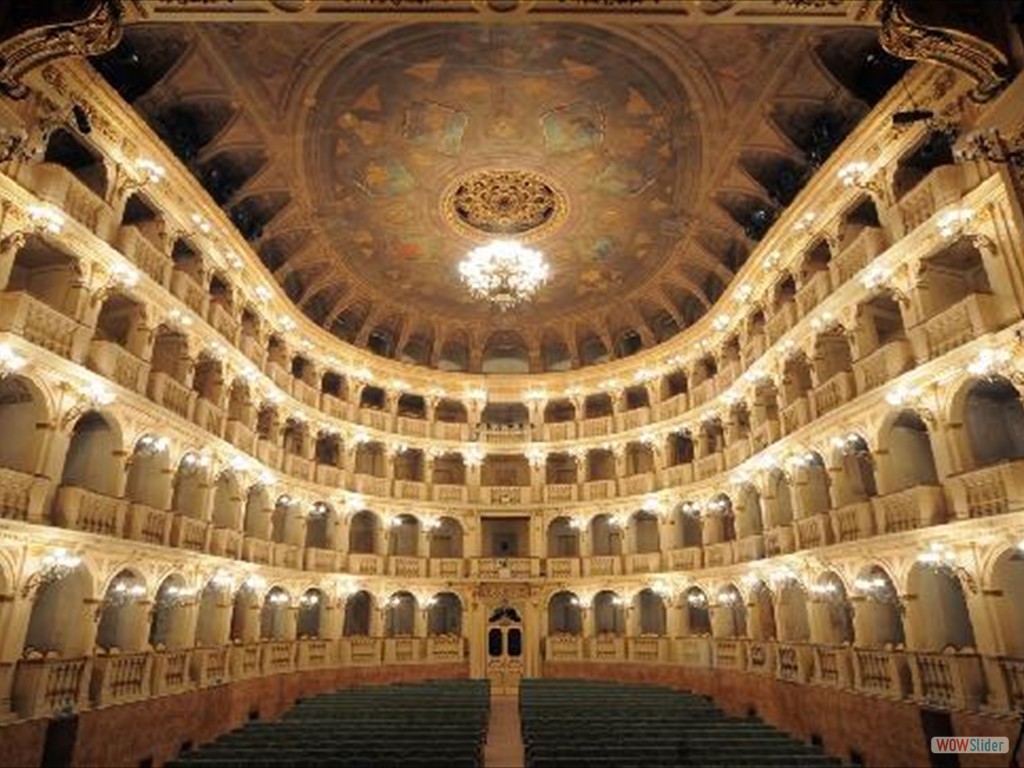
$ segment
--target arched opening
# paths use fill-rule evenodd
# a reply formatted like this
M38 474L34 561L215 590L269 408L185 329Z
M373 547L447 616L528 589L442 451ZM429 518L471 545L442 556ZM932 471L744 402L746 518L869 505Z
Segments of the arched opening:
M579 530L568 517L560 516L549 523L547 534L547 557L553 558L579 557Z
M654 452L651 446L641 442L632 442L627 444L625 454L625 464L624 471L626 476L651 473L654 471Z
M769 528L772 528L791 525L793 520L793 500L789 480L781 469L774 469L769 476L768 484L771 494L771 503L769 508L772 513Z
M967 392L964 408L963 420L971 459L974 467L984 467L1006 461L1013 461L1024 457L1024 412L1018 392L1010 382L1000 375L974 381Z
M57 165L66 169L86 188L100 200L105 200L108 186L107 171L101 154L64 128L57 128L49 138L42 163Z
M145 584L141 577L129 570L122 570L111 580L103 597L96 637L96 646L108 653L116 650L125 653L132 653L142 650L146 637L145 630L147 615L147 607L144 601L147 592Z
M660 552L660 531L658 518L655 514L642 510L634 513L631 517L633 545L634 552L639 554Z
M414 557L418 555L420 531L420 524L417 518L408 514L403 514L392 517L389 540L389 554L393 556Z
M800 505L801 517L806 518L816 515L828 513L831 508L831 502L828 473L823 459L819 453L812 451L803 456L796 471L800 494Z
M314 458L316 463L324 467L339 468L342 462L342 442L338 433L331 431L320 431L317 436L314 448Z
M376 515L367 509L353 515L349 528L349 552L355 554L375 554L377 550L377 543L379 531L379 521Z
M0 467L24 473L34 473L38 470L42 456L45 435L50 425L44 398L35 385L29 379L16 375L9 375L0 380L0 435L18 435L18 440L0 440Z
M902 199L911 191L933 170L941 166L954 164L954 159L949 139L942 131L931 130L914 149L899 159L892 181L892 189L894 197L897 201Z
M711 618L707 596L701 588L694 586L686 590L683 597L683 619L684 623L683 634L687 636L707 636L711 634Z
M167 509L170 501L171 485L170 457L167 440L147 433L137 441L132 455L128 461L128 468L125 495L132 502L160 510Z
M322 591L316 588L309 588L300 596L296 620L296 634L299 639L319 639L322 635L322 629L324 622L324 613L328 607L326 599Z
M764 642L773 641L777 638L776 620L772 593L765 582L758 580L751 587L748 597L747 628L749 637L754 640Z
M669 466L675 466L692 463L695 456L694 444L688 432L684 431L678 431L669 434L667 442L667 462Z
M741 594L736 585L728 584L720 589L716 597L716 603L711 616L712 635L716 638L726 639L742 637L747 634L747 610Z
M436 457L434 461L433 474L433 484L438 485L465 485L466 467L464 459L460 454L451 453Z
M242 525L243 507L242 492L237 478L232 471L223 471L217 476L214 487L214 493L212 511L212 524L217 528L235 531L239 531Z
M236 592L232 607L230 631L230 640L235 643L252 643L261 639L262 631L262 625L261 596L258 590L260 584L254 584L247 580Z
M345 611L343 627L343 637L370 637L372 622L373 600L368 592L361 590L348 596L345 605Z
M104 299L97 317L95 331L90 346L87 361L90 368L130 389L141 392L145 385L146 367L142 364L141 359L145 351L149 330L146 326L146 312L144 306L124 293L114 290ZM135 360L126 360L124 353L131 355Z
M603 589L594 596L592 609L594 621L594 630L596 636L609 635L620 637L625 634L625 600L613 591Z
M305 523L301 515L298 501L287 495L282 495L277 500L271 516L271 541L278 543L290 545L300 545L304 538L301 529Z
M544 422L549 424L554 423L562 423L574 421L576 416L576 408L572 401L566 398L548 401L545 407L544 414Z
M45 305L69 320L76 320L81 316L86 295L85 283L78 261L38 237L29 237L15 257L5 292L14 294L22 293ZM66 357L79 353L73 337L78 328L76 324L65 321L53 329L64 338L51 337L50 333L36 334L38 343L56 353Z
M61 480L63 486L77 487L108 496L120 496L119 480L121 475L121 441L119 431L113 421L97 411L88 411L76 421L73 428Z
M172 498L172 509L189 517L200 519L206 519L206 502L208 489L209 461L207 457L192 452L188 452L183 455L174 478Z
M270 539L272 508L268 489L263 485L255 485L250 488L246 498L244 530L246 536L267 541Z
M923 287L919 292L922 313L925 319L932 318L976 294L993 294L992 288L981 251L969 237L958 237L936 254L922 261L918 276L919 284ZM959 332L948 333L928 344L927 356L934 356L946 351L975 334L971 333L964 337L962 328Z
M384 477L386 473L386 453L383 445L378 442L365 442L358 445L355 452L355 458L354 473L377 477Z
M811 634L813 642L831 645L851 645L854 639L853 609L843 581L835 572L827 571L820 575L810 589L812 601L809 608L811 615Z
M588 395L584 402L584 418L589 419L609 417L613 414L613 409L611 397L606 393Z
M703 544L712 545L735 540L736 536L735 525L735 518L731 500L726 494L718 493L708 502L703 519Z
M811 638L810 621L808 607L808 595L802 584L794 579L787 579L777 588L777 625L778 639L783 642L808 642Z
M684 501L677 506L674 514L675 518L675 544L676 548L699 547L703 546L703 535L699 504Z
M863 502L877 495L877 489L874 470L874 461L869 446L864 438L854 433L844 437L838 446L834 460L840 470L837 474L833 487L836 498L836 507Z
M408 448L396 454L392 460L394 471L394 478L401 481L422 482L424 478L424 457L422 449Z
M430 600L427 618L427 630L429 636L445 636L454 637L461 636L462 630L462 605L458 596L451 592L443 592L436 595Z
M622 554L622 538L620 528L609 515L601 513L592 519L590 525L590 533L593 556L617 556Z
M505 403L489 402L481 412L481 422L492 427L520 427L530 424L529 411L524 404L511 402Z
M393 594L388 600L385 618L385 632L387 637L412 637L415 633L415 616L417 608L416 599L410 592L400 591Z
M587 452L587 481L613 480L616 478L615 458L611 450L605 449L592 449Z
M430 533L430 544L429 557L434 558L463 558L463 529L458 520L450 517L442 517Z
M440 422L449 423L467 423L468 419L468 415L465 406L459 401L448 399L442 399L437 405L435 409L435 419Z
M664 600L661 596L648 587L637 593L634 599L634 608L637 612L637 628L640 636L666 636L667 612Z
M331 504L322 501L318 501L311 505L306 518L305 547L314 549L331 550L335 548L336 541L335 539L338 521L336 512Z
M890 493L920 486L933 486L938 484L938 475L928 429L921 417L913 411L903 410L892 420L886 439L888 450L885 465L888 489Z
M992 613L996 626L997 639L1000 654L1005 657L1016 658L1024 658L1024 611L1020 610L1024 602L1024 546L1019 545L1001 553L992 567L991 583L993 590L990 600L994 603Z
M91 600L93 591L92 576L86 566L72 556L68 556L70 561L66 564L45 565L32 578L38 580L38 587L34 593L22 655L28 658L53 652L63 658L74 658L89 654L93 651L91 633L87 631L93 624L95 606Z
M575 485L578 481L578 464L572 455L565 453L552 453L547 455L545 462L545 478L547 485Z
M915 649L939 652L951 647L959 650L975 647L975 636L962 584L956 573L948 565L917 562L910 570L907 581L907 623L911 634L909 639Z
M217 647L223 645L229 639L232 599L231 590L232 582L229 576L214 576L206 583L200 596L195 633L195 646L200 647Z
M499 331L494 333L488 338L483 351L481 369L483 373L511 374L522 373L529 373L529 351L525 342L519 334L509 331Z
M279 586L274 586L265 597L260 612L260 640L280 641L293 639L294 635L292 623L292 615L291 598L288 592Z
M855 580L854 634L857 647L876 648L883 648L903 645L905 638L901 605L897 591L888 573L880 567L872 565L863 569Z
M401 417L420 419L425 419L427 414L426 409L426 403L423 397L419 395L404 393L399 397L397 405L397 415Z
M760 495L755 485L746 482L739 490L738 501L739 514L737 518L738 534L743 537L761 534L763 529L763 520Z
M583 634L582 615L579 599L574 593L567 591L560 591L552 595L548 604L548 636L562 635L579 636Z
M150 618L148 641L150 646L158 650L173 650L191 647L193 643L193 604L196 590L188 588L185 578L178 574L173 574L164 579L157 590Z

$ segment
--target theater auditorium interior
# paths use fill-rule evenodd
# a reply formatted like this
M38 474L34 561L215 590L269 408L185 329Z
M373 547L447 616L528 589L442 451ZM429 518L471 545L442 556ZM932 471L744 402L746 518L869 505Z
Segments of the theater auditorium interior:
M14 768L328 766L815 768L1024 766L1024 3L1019 0L6 0L0 3L0 765Z

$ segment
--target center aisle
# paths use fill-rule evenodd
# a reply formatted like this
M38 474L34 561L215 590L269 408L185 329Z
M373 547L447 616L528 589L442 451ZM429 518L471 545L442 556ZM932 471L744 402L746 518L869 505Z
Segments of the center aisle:
M519 699L517 695L506 695L492 694L486 745L484 755L484 768L522 768L524 764L524 754L519 715Z

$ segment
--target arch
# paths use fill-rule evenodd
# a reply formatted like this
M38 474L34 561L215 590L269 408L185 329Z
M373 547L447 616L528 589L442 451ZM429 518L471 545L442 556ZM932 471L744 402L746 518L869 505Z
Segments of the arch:
M412 637L415 633L415 624L417 605L416 598L410 593L406 591L397 591L388 599L385 620L385 637Z
M212 510L212 523L215 527L230 530L237 531L241 529L243 514L243 501L239 482L234 472L228 470L220 472L215 480Z
M367 509L358 512L351 518L349 526L349 552L355 554L377 554L377 545L380 529L380 524L377 515Z
M683 596L683 634L689 636L706 636L711 634L712 630L710 609L706 593L700 587L692 586L686 590Z
M306 520L305 533L305 547L328 550L336 548L336 533L338 522L338 517L333 506L325 501L317 501L309 509Z
M799 506L802 518L828 513L831 508L831 500L829 488L829 479L824 460L818 452L810 451L802 458L800 466L795 470L800 493L800 502Z
M625 632L624 599L615 592L610 590L602 590L595 595L592 609L595 635L608 635L623 636Z
M547 558L559 558L578 557L580 552L579 539L579 531L570 518L563 516L558 516L549 523L547 531Z
M58 127L50 136L43 158L43 163L58 165L68 170L87 188L97 197L102 200L106 199L109 182L107 170L102 154L68 130Z
M414 557L419 556L420 522L415 516L408 514L402 514L392 517L389 539L389 554L393 556Z
M997 640L1001 655L1013 658L1024 658L1024 611L1020 610L1024 602L1024 546L1019 545L1004 550L995 560L991 569L991 579L993 608L992 613L996 627Z
M287 495L282 495L277 500L271 515L271 541L288 545L301 546L305 538L304 533L305 520L302 516L298 501Z
M658 517L650 512L641 510L634 513L630 519L632 530L633 548L636 553L651 553L660 551L660 529Z
M225 644L231 634L232 624L232 599L230 578L214 575L208 580L199 596L199 601L195 632L195 646L200 647L217 647Z
M244 535L257 539L270 540L272 508L268 487L262 484L251 486L247 494L244 515Z
M79 261L50 242L38 236L27 237L24 245L16 253L5 290L9 292L24 292L67 318L76 319L81 318L85 305L86 290ZM62 339L61 344L66 344L64 355L77 354L78 346L75 338Z
M61 485L77 487L108 496L120 496L120 489L122 444L120 428L114 419L98 411L93 410L85 413L74 424L62 474Z
M209 459L190 450L184 454L179 462L174 478L172 500L172 509L187 516L199 519L206 519L207 514L206 505L208 490Z
M699 505L684 501L677 506L675 512L676 548L699 547L703 545L703 536Z
M343 628L343 637L366 637L370 635L372 628L372 622L373 600L370 594L363 589L348 596L345 602L345 610Z
M50 424L50 417L45 396L33 380L17 375L9 375L0 380L0 435L19 435L19 440L0 440L0 466L24 473L33 473L38 470L42 457L46 432Z
M619 527L608 514L602 513L594 517L589 524L592 552L593 556L617 556L622 554L622 539Z
M733 584L725 584L717 593L715 606L711 616L711 623L712 635L716 638L736 638L745 636L747 632L747 609L739 589Z
M279 586L273 586L266 595L260 608L260 639L278 641L294 639L294 628L291 603L291 597L287 590Z
M427 617L427 632L429 636L460 636L462 632L462 602L454 592L447 591L436 594L429 602Z
M150 617L148 643L155 649L173 650L191 647L193 643L194 627L192 620L194 590L189 589L184 577L180 574L174 573L167 576L158 587Z
M147 608L143 601L147 592L144 580L136 573L129 569L119 571L109 583L102 601L95 643L97 647L109 652L116 649L121 652L132 653L142 650L146 638L145 627Z
M579 598L572 592L563 590L553 594L548 603L548 635L566 635L579 636L583 634L582 615Z
M854 639L853 610L844 582L841 577L833 571L824 571L810 588L812 602L809 607L812 641L832 645L851 645Z
M247 580L236 592L232 606L230 629L230 640L237 643L250 643L258 641L261 636L262 623L261 608L261 598L256 585Z
M774 641L777 636L776 619L772 592L764 581L758 580L752 585L748 594L747 629L748 635L751 639L759 641Z
M968 386L963 405L963 423L967 441L965 458L969 459L971 467L985 467L1002 462L1024 458L1024 411L1018 391L1008 380L1000 375L973 380Z
M860 647L877 648L900 646L904 643L905 637L901 603L892 579L887 571L879 565L871 564L861 570L854 582L857 597L854 612L854 634L856 645Z
M34 594L23 648L25 657L53 652L64 658L75 658L92 652L92 637L88 630L93 624L93 613L95 606L91 604L94 586L92 574L84 563L79 562L73 567L45 567L30 578L39 580L39 586Z
M299 597L296 621L296 633L298 638L319 639L322 635L323 627L325 623L325 612L328 608L328 604L323 592L317 588L309 588Z
M667 618L667 611L664 599L650 588L644 588L637 593L633 601L634 608L637 612L637 629L640 636L666 636Z
M914 648L929 651L942 651L951 646L957 649L971 648L975 647L975 636L962 584L956 573L948 565L917 562L911 568L907 578L907 604L906 619L908 626L908 644Z
M802 583L795 579L787 579L777 588L776 603L776 622L778 639L783 642L808 642L811 638L811 630L808 606L808 595Z
M789 480L784 472L776 467L769 475L768 484L772 502L769 508L772 513L769 528L791 525L794 519L793 502Z
M902 410L890 419L888 430L883 430L879 445L887 449L884 466L887 492L891 493L919 486L933 486L938 484L938 475L928 427L917 413L911 410Z
M735 518L731 499L726 493L717 493L707 503L703 519L703 527L702 536L704 544L717 544L735 540L736 536L735 525Z
M739 488L738 499L738 510L737 521L738 535L742 537L761 534L763 530L763 520L760 495L754 483L745 483Z
M464 534L462 526L458 520L448 516L440 518L436 526L430 531L430 542L429 557L434 558L463 558L463 538Z
M837 446L833 458L833 464L839 468L833 487L837 507L865 501L877 495L878 491L875 476L875 462L866 440L859 435L851 433L841 440L841 444Z
M170 501L171 483L171 462L166 439L149 434L140 437L129 459L125 495L130 501L160 510L167 509Z
M529 349L524 339L516 332L504 330L492 333L485 342L482 356L481 371L485 373L512 374L529 372Z

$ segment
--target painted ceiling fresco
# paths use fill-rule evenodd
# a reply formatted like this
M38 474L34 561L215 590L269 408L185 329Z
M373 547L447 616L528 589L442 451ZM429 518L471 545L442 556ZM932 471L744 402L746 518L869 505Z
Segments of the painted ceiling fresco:
M494 313L488 305L472 299L458 280L457 265L469 249L502 235L518 237L543 251L551 265L551 279L524 313L533 321L601 305L648 280L670 254L675 238L671 225L685 206L681 142L696 143L693 130L681 130L687 111L677 84L659 63L594 28L460 28L404 30L374 41L340 63L317 95L306 171L313 184L321 223L330 234L338 266L370 284L385 285L401 295L401 301L437 313L486 318Z

